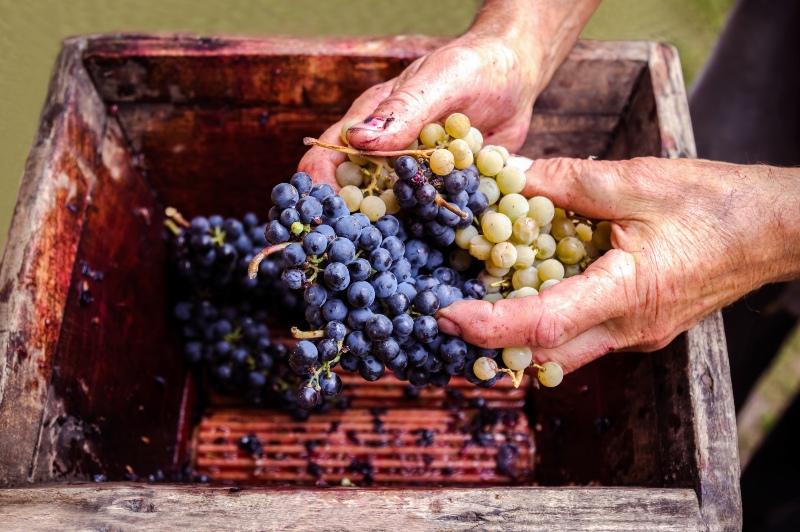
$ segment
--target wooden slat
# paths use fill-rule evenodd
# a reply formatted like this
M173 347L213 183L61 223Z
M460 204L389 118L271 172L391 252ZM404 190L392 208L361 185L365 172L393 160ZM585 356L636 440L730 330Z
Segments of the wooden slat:
M195 529L304 531L309 530L498 530L565 531L585 530L624 531L635 530L684 532L705 529L700 521L697 498L691 489L588 488L516 488L512 487L469 489L365 489L289 490L248 489L237 491L223 488L116 483L101 485L48 486L0 491L0 514L4 527L14 530L125 529L164 531L182 531Z

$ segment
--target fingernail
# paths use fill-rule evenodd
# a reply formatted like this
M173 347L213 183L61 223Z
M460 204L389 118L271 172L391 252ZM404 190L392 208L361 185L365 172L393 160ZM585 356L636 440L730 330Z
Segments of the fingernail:
M438 325L440 331L453 336L461 336L462 332L460 327L453 321L447 318L440 315L437 321Z

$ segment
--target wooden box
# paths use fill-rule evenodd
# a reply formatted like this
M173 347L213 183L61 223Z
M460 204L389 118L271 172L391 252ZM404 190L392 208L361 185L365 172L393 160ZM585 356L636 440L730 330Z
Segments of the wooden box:
M440 40L417 37L334 40L265 39L261 40L130 35L74 38L64 42L23 179L0 274L0 486L16 486L0 492L0 520L10 528L151 527L163 529L192 527L302 529L464 528L736 530L741 521L734 414L725 341L719 313L712 316L656 354L612 354L569 376L558 390L530 393L526 409L537 445L535 484L515 487L326 489L171 485L122 482L127 471L146 472L177 465L184 459L193 422L192 395L167 307L166 247L161 234L164 207L170 204L188 213L266 211L270 187L290 175L303 150L302 136L315 135L339 117L361 90L395 75L419 55L441 44ZM537 103L523 155L622 158L637 156L692 157L695 153L684 88L676 50L661 44L579 42ZM73 483L100 471L113 483Z

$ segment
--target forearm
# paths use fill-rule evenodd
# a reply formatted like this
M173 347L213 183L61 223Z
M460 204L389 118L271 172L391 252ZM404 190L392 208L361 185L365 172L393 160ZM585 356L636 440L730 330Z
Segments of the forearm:
M537 67L533 71L540 89L545 86L573 46L583 28L599 4L601 0L486 0L466 35L479 38L500 38L511 45L523 56L523 60L533 61Z
M754 230L752 236L755 242L762 238L769 247L768 252L772 263L764 266L763 279L764 283L800 278L800 169L757 165L739 167L752 176L747 181L762 183L764 192L760 196L760 212L752 213L760 221L757 225L760 229L757 234Z

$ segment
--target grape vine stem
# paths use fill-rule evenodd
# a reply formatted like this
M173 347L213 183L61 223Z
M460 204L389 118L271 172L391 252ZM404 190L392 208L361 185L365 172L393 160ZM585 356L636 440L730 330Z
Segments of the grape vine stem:
M457 205L448 202L438 193L435 198L435 204L438 206L443 207L457 215L462 219L467 219L468 214L460 209Z
M315 339L324 338L325 334L324 330L320 330L304 331L296 327L292 327L291 332L292 336L297 339Z
M266 247L256 254L248 265L248 275L249 279L255 279L257 276L260 263L270 255L283 249L289 245L288 241L287 243L284 243Z
M398 157L404 155L410 155L420 157L429 157L435 149L413 150L381 151L360 150L347 146L341 146L324 142L312 137L304 137L303 142L305 146L316 146L346 154L352 155L356 155L364 157Z

